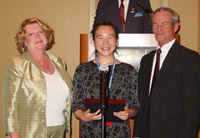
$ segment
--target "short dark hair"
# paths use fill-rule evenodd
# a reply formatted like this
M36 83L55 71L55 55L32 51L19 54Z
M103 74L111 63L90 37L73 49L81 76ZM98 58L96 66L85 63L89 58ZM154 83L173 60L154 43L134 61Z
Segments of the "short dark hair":
M108 26L112 27L115 33L115 36L117 40L119 38L118 35L119 32L117 28L110 22L100 22L96 24L93 26L93 28L91 32L93 39L94 41L95 37L96 31L100 26Z

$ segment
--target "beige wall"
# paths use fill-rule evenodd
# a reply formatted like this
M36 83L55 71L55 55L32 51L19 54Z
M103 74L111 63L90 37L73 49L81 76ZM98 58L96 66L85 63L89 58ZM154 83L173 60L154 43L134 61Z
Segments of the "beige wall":
M49 24L55 31L56 41L55 45L51 51L52 53L61 57L67 62L68 66L68 70L72 78L75 69L79 62L79 35L82 33L89 33L90 5L90 0L36 0L32 1L28 0L5 0L1 1L0 8L0 31L1 29L0 44L1 49L0 52L0 60L1 64L0 69L0 86L2 86L3 74L5 67L7 59L12 56L17 55L16 47L13 39L20 23L26 18L31 17L36 17L40 18L49 23ZM198 17L200 15L200 11L198 8L198 0L193 0L191 3L191 0L168 0L169 7L175 9L180 14L181 20L181 29L180 33L181 37L181 43L192 49L197 50L198 48L197 44L200 43L198 37L200 30L199 28L200 20ZM78 122L73 116L72 123L72 138L78 138L79 130ZM2 107L0 106L0 138L5 138L3 133L2 122ZM156 0L151 0L154 11L158 6L161 6L161 2ZM0 104L1 106L1 87L0 88Z
M169 7L170 7L176 10L176 11L180 16L180 22L181 28L179 33L181 37L181 44L182 44L192 49L197 51L198 49L198 38L197 40L198 34L198 14L198 6L199 0L192 0L192 3L191 0L169 0Z

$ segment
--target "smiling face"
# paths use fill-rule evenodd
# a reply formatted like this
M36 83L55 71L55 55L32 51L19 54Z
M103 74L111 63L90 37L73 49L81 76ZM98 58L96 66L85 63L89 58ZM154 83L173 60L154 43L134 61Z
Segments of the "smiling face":
M24 43L27 48L29 52L35 52L39 50L45 51L45 48L47 44L47 38L45 33L42 29L38 23L32 23L34 24L29 24L25 26L26 34L25 33Z
M99 27L98 28L96 31L94 38L94 45L96 49L98 52L99 56L107 57L114 56L114 52L118 44L118 38L117 40L116 35L114 30L111 26L105 25L103 25Z
M153 29L152 29L156 39L160 47L161 47L165 44L166 44L175 38L175 34L179 27L179 23L176 23L174 26L172 22L172 17L170 13L165 11L160 11L155 13L152 20L153 24Z

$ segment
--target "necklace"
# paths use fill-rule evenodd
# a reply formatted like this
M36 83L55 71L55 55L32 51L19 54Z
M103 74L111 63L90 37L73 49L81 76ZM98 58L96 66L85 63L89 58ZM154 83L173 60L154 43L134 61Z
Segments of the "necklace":
M35 62L36 61L38 65L45 66L43 65L47 62L48 58L47 60L48 57L42 57L40 58L35 58Z

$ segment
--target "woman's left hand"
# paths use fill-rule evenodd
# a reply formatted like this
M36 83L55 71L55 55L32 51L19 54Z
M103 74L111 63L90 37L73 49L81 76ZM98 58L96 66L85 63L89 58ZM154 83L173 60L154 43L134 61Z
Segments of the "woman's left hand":
M135 114L135 110L134 109L130 109L128 108L128 104L124 107L124 111L115 112L112 114L122 120L126 120L129 119L129 118L134 116Z

